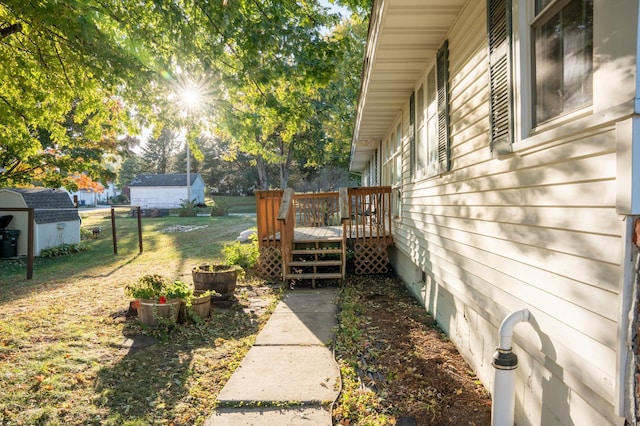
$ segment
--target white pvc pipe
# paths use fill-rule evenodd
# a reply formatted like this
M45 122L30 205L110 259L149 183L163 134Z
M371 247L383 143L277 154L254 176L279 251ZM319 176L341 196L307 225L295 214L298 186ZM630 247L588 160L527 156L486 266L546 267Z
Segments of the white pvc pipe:
M521 322L529 322L530 312L526 308L519 311L514 312L505 317L499 329L500 343L498 348L504 350L511 350L512 342L513 330L516 325Z
M493 363L495 370L492 410L492 426L513 426L514 422L515 402L515 370L517 367L517 356L511 352L512 342L513 330L516 325L521 322L529 322L530 313L526 308L512 313L503 320L499 330L499 345L493 358Z
M492 426L513 426L515 413L515 370L504 370L496 369L494 377L494 391L491 416L492 422Z

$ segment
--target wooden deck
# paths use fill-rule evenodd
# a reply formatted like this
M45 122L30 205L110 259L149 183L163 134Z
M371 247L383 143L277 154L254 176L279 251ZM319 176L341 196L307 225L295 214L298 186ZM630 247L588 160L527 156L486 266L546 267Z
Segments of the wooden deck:
M298 227L294 228L294 234L293 238L294 242L333 241L340 241L343 236L343 226L334 225L332 226L310 227ZM357 229L355 227L350 229L347 225L346 240L354 240L358 238L388 238L391 236L387 233L379 232L377 227ZM267 237L263 241L273 240L271 241L280 241L280 232Z
M298 227L294 228L294 234L293 238L294 242L315 241L341 241L343 237L343 231L342 226L324 226L322 227Z
M315 286L315 279L344 278L347 247L355 253L356 273L366 274L383 273L387 271L388 260L386 248L393 243L391 224L391 187L367 187L363 188L343 188L339 192L329 193L297 194L290 190L256 191L258 236L260 254L259 269L263 274L272 278L281 277L285 280L305 279L310 278ZM313 270L302 272L302 266L313 266ZM337 254L340 260L334 260ZM337 264L339 269L334 271Z

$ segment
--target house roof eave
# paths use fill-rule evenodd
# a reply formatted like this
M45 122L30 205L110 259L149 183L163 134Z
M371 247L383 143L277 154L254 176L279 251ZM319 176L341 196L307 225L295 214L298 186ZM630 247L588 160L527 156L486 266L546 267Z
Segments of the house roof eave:
M370 147L371 141L379 142L385 138L405 105L421 76L443 42L452 26L469 0L450 0L446 2L439 0L374 0L371 13L371 18L363 62L362 76L351 149L350 170L354 172L362 171L371 156Z

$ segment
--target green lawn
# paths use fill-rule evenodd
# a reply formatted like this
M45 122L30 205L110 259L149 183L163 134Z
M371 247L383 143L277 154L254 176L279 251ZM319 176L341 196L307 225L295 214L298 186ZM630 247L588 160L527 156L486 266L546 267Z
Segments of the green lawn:
M113 253L111 220L102 214L83 217L83 227L103 227L98 240L86 240L87 251L55 258L36 258L33 279L26 280L25 260L0 259L0 424L130 425L167 424L183 425L202 424L215 407L217 394L252 343L269 313L247 314L242 308L248 301L246 295L262 288L262 295L273 301L277 300L277 291L251 275L239 283L234 304L226 310L216 310L211 319L201 324L186 324L177 326L169 336L157 330L146 329L134 319L124 319L129 302L123 291L125 286L145 274L156 273L191 283L191 268L203 262L221 261L223 244L233 242L240 231L255 226L255 218L238 216L181 218L169 217L142 220L144 252L138 253L137 219L119 216L116 221L118 254ZM149 339L160 339L154 344L134 352L124 343Z
M252 195L243 197L239 196L212 196L213 201L217 203L222 203L229 207L229 213L256 213L256 203L255 196ZM208 201L207 204L211 204Z

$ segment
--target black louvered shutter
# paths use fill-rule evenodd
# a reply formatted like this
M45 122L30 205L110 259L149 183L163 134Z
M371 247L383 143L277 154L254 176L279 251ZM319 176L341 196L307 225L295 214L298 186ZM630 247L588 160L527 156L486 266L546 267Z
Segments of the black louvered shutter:
M488 0L487 6L488 14L487 19L489 51L490 77L490 117L491 147L492 157L512 152L513 133L512 104L511 53L511 0Z
M415 131L415 92L413 92L410 97L409 104L409 128L410 150L410 174L412 180L415 176L417 155L416 156Z
M448 79L449 75L448 70L448 41L445 41L438 51L436 61L436 75L438 115L438 173L448 172L450 168L449 139L449 86Z

